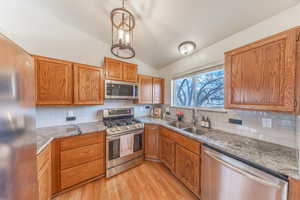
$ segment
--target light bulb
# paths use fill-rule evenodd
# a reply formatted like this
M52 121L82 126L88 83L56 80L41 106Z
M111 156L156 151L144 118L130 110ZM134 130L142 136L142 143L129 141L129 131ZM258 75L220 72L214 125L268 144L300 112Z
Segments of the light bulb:
M130 36L128 32L125 34L125 43L128 44L130 43Z
M118 32L118 40L120 44L121 42L121 45L124 41L124 31L121 29L119 29Z

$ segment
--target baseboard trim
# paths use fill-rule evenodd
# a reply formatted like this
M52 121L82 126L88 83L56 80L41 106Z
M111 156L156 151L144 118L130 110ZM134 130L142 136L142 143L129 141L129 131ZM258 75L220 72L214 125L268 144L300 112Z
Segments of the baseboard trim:
M149 158L145 158L145 161L150 161L160 163L162 162L158 159Z

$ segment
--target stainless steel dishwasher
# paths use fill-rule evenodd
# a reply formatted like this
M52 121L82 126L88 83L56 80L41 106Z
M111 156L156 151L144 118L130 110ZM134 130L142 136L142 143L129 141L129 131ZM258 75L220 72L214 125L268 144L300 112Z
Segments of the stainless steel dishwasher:
M228 156L217 150L211 147L205 146L203 149L202 156L201 193L201 200L287 200L288 181L281 175L272 174L256 168L243 162Z

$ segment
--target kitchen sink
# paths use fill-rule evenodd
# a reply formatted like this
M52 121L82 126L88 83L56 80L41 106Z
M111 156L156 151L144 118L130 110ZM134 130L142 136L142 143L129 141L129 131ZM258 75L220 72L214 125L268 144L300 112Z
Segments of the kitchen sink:
M205 134L206 133L201 130L196 128L190 127L183 129L185 131L192 133L192 134L201 135Z
M174 122L169 122L168 125L171 126L176 127L174 128L185 129L191 127L191 125L183 122L173 121Z

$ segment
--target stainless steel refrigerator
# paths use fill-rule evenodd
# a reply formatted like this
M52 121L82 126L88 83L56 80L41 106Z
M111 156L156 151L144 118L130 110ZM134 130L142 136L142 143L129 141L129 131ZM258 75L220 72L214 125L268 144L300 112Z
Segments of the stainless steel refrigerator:
M26 52L4 36L0 34L0 200L33 200L37 199L36 154L35 116L35 88L34 67L33 58Z

